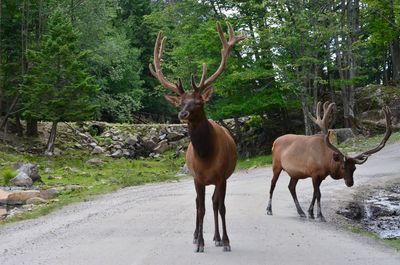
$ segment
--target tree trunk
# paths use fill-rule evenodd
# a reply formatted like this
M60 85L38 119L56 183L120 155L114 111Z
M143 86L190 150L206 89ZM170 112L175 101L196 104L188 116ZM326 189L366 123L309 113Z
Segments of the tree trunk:
M18 113L16 113L15 118L16 123L17 135L20 137L24 136L23 135L23 127L21 123L20 116L20 114Z
M37 137L38 135L38 133L37 120L30 117L28 117L26 123L27 121L26 135L30 137Z
M53 121L50 133L48 140L46 149L45 154L48 155L53 155L54 151L56 135L57 131L57 127L58 123L57 121Z
M305 130L305 135L310 135L312 134L312 130L310 122L308 116L308 110L306 97L303 93L301 96L301 101L303 114Z
M2 0L0 0L0 118L3 110L3 82L2 59L2 52L3 54L2 47L2 9Z
M400 42L398 34L395 34L394 39L391 41L390 46L391 56L392 68L393 80L395 84L399 84L400 80ZM394 4L393 0L389 0L388 6L389 10L389 20L390 24L393 28L393 32L398 32L398 28L396 24L395 16L394 11Z

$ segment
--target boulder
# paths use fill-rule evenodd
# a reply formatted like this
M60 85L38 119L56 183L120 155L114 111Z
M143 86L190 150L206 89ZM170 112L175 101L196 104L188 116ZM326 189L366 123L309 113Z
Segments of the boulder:
M4 208L0 208L0 220L5 218L7 215L7 210Z
M111 157L118 158L122 157L123 155L123 154L122 150L117 150L111 154Z
M39 165L35 164L28 163L26 164L22 164L17 170L18 173L22 173L21 172L25 173L28 177L32 179L33 182L42 180L41 179L41 177L39 174Z
M167 136L168 140L171 141L176 141L181 139L185 137L185 135L183 134L172 131L173 132L170 132Z
M153 151L159 154L161 154L165 152L169 147L168 142L167 140L163 140L159 142L157 146L153 149Z
M47 202L45 199L38 197L34 197L29 199L26 201L26 204L32 204L34 205L43 204Z
M351 138L354 138L355 136L351 128L342 128L338 129L334 129L333 132L335 133L337 140L338 144L339 144L346 141Z
M130 135L125 139L125 143L129 145L135 145L138 141L138 137L135 135Z
M27 200L35 197L39 197L40 196L40 192L35 190L29 190L25 191L21 191L10 193L7 200L7 204L12 205L16 205L25 204Z
M31 178L25 173L23 172L19 172L17 175L17 176L10 180L15 186L24 187L28 187L32 186L33 182Z
M143 144L144 147L150 150L154 149L155 148L157 144L151 139L144 139Z
M92 151L92 154L104 154L104 152L105 152L103 148L99 146L95 146Z
M41 190L40 193L40 197L47 200L47 199L51 199L57 197L59 193L57 189L55 188L51 188L46 190Z
M0 205L1 205L7 204L7 200L10 193L11 195L11 193L6 191L0 190Z

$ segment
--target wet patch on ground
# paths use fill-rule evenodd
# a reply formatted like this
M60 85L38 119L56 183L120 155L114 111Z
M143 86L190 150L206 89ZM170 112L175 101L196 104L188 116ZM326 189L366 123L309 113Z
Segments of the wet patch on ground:
M400 183L386 188L377 188L367 192L362 192L356 195L353 201L348 203L345 207L340 208L337 213L351 220L366 230L377 234L380 238L391 239L400 238Z

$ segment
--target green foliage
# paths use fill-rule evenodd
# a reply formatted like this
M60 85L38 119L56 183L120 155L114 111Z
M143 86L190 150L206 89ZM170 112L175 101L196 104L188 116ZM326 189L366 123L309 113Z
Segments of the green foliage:
M28 57L32 63L32 67L25 77L25 81L22 87L21 92L26 108L25 115L39 119L51 121L69 121L84 120L93 116L94 111L97 106L93 102L93 97L97 94L98 88L94 83L93 78L86 72L83 64L83 60L87 55L87 51L79 51L77 46L78 34L69 21L65 20L61 12L57 11L48 21L48 33L44 36L37 49L28 51Z
M268 166L272 164L272 155L263 155L265 156L260 156L244 159L240 159L238 160L237 169L248 169L258 167Z
M9 167L5 167L0 170L0 176L1 182L0 180L1 185L6 186L8 186L10 182L10 180L16 176L17 175L15 170L13 168Z
M262 128L263 122L263 120L261 116L259 115L251 115L250 118L247 123L251 128Z

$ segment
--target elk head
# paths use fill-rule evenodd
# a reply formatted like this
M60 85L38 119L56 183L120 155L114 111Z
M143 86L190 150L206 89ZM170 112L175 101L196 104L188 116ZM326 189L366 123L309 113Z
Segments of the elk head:
M176 106L180 107L181 109L178 115L181 122L188 122L197 120L205 117L204 110L204 103L208 101L212 96L213 90L211 87L212 83L219 77L225 68L229 56L235 43L244 39L246 37L241 34L236 36L232 27L228 22L229 40L226 39L222 30L221 24L217 22L217 30L222 44L221 57L221 61L219 66L215 73L208 78L206 78L207 68L203 63L202 76L199 84L196 84L194 75L191 76L191 85L193 89L193 92L185 92L180 77L176 83L169 82L162 73L160 60L161 61L165 44L166 37L164 37L162 32L159 32L156 41L154 51L154 67L150 63L149 67L153 76L157 78L164 87L179 95L177 96L165 95L166 100Z
M333 150L333 160L335 161L337 168L336 173L331 174L332 178L337 179L343 178L345 180L345 184L349 187L353 186L354 182L353 177L354 172L356 168L356 164L362 164L366 162L369 156L379 151L384 147L392 132L391 115L390 109L386 105L383 109L385 117L386 123L386 131L384 137L381 142L378 146L372 149L362 153L354 157L350 157L345 155L336 147L331 143L329 139L330 131L326 134L325 138L325 142L329 148Z

